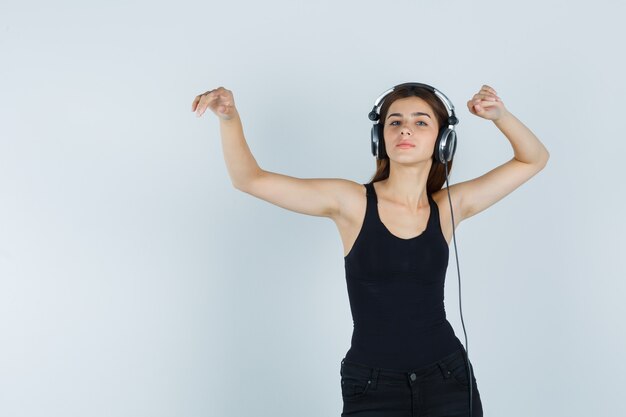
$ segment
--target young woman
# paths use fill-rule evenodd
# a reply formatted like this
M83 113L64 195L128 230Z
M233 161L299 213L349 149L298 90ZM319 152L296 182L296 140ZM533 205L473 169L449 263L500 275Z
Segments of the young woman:
M483 409L472 365L446 317L443 302L445 276L453 230L461 222L493 205L543 169L549 157L548 151L533 133L507 110L494 89L485 84L466 104L471 114L492 121L511 143L515 155L512 159L479 177L443 188L446 178L446 166L435 157L437 138L450 122L448 108L434 90L407 83L394 87L378 105L378 123L382 136L376 148L376 171L369 183L361 184L345 179L302 179L267 171L260 168L247 146L232 92L221 87L196 96L191 107L200 117L208 108L219 117L223 150L230 177L235 188L279 206L303 214L328 217L335 222L343 243L347 285L354 326L351 345L340 365L343 416L464 416L481 417ZM447 163L448 176L452 165L451 158Z

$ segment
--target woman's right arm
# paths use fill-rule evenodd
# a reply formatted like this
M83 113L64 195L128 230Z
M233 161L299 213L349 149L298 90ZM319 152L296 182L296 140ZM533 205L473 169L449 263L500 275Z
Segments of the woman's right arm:
M350 192L361 189L361 185L349 180L334 178L323 178L303 179L280 174L261 169L252 154L244 137L242 124L234 102L232 92L222 87L195 97L191 109L201 116L207 107L219 117L223 151L226 164L233 186L239 190L291 211L314 216L327 217L335 219L340 215Z

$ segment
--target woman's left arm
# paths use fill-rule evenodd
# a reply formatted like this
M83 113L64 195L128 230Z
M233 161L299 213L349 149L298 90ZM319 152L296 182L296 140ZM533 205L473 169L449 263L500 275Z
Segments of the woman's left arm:
M450 186L450 190L455 190L461 209L461 215L462 219L470 217L484 210L503 198L535 175L545 167L549 158L549 152L529 128L508 111L494 89L484 84L480 91L467 102L468 109L473 114L493 122L511 143L515 156L510 160L479 177Z

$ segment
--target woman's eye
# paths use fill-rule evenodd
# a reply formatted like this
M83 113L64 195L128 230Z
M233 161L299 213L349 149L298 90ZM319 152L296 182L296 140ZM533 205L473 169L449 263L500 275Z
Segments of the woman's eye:
M423 123L423 126L427 126L427 124L426 123L422 121L418 121L417 123ZM399 121L397 121L393 121L389 124L393 126L395 122L396 123Z

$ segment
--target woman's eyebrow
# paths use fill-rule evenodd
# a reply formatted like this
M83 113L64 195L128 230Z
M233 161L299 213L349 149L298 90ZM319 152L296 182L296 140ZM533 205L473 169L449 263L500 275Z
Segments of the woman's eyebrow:
M415 116L424 115L432 119L430 115L426 113L420 112L415 112L410 114L413 116ZM388 114L387 119L393 116L402 116L402 114L398 113L393 113L389 115Z

